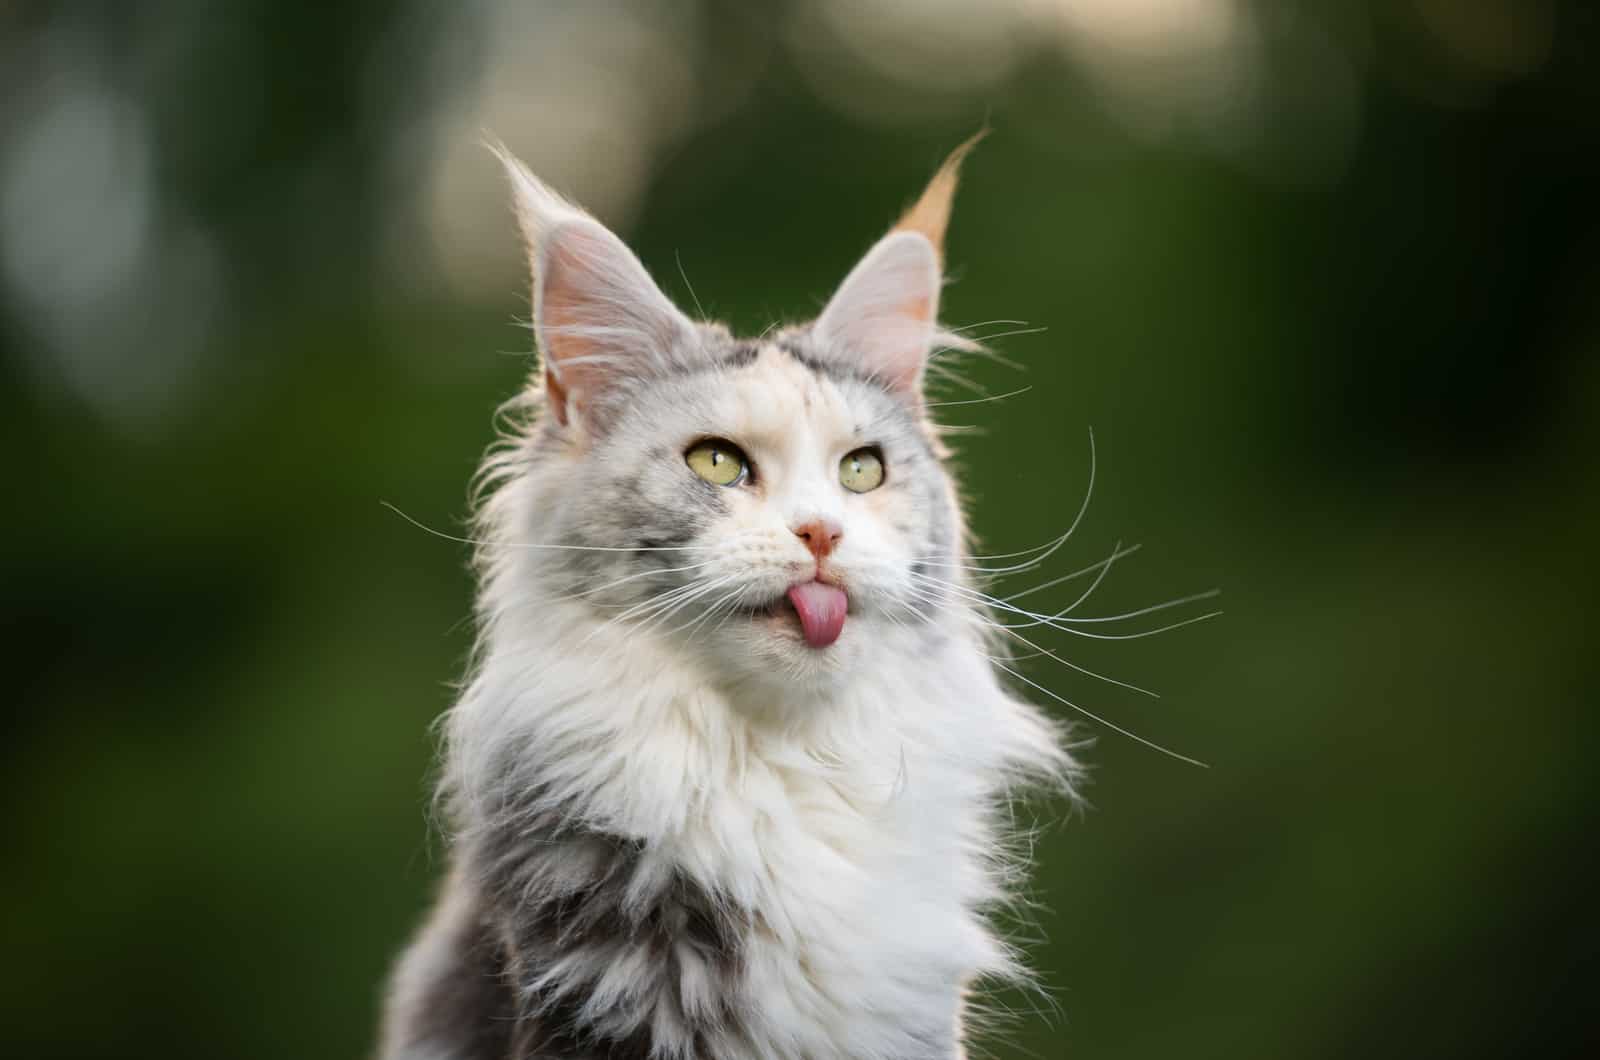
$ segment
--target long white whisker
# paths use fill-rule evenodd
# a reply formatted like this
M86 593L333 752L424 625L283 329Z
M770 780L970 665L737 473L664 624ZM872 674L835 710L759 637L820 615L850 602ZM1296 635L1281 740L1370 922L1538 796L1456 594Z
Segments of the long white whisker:
M696 601L723 587L735 579L737 575L725 575L710 582L697 585L694 591L682 597L667 609L652 616L646 628L659 628L674 616Z
M1109 573L1115 561L1122 554L1120 551L1121 543L1119 540L1113 550L1113 554L1100 564L1100 570L1091 583L1071 604L1048 617L1054 620L1072 621L1064 618L1070 613L1089 599L1102 583ZM1028 624L1023 624L1017 628L1026 628ZM1037 622L1033 624L1042 624Z
M554 603L563 602L585 598L632 581L657 575L662 575L699 569L717 563L715 558L688 565L664 568L658 568L637 572L594 587L562 596L544 598L546 602Z
M929 359L926 364L926 369L929 373L937 376L941 379L950 381L970 391L986 396L983 387L969 378L958 373L935 359Z
M966 569L978 569L989 575L1003 574L1026 569L1039 565L1067 542L1075 531L1086 513L1092 499L1097 469L1097 456L1093 428L1088 431L1090 454L1089 477L1080 507L1072 522L1064 533L1046 544L1015 552L981 556L967 557L974 560L1002 560L1039 552L1040 554L1024 563L995 568L979 567L970 567ZM946 567L964 565L928 561L930 565Z
M685 591L669 601L642 616L637 628L640 634L658 631L678 613L731 580L735 576L729 575L708 583L696 583L683 587ZM619 645L619 650L625 650L625 642Z
M968 611L980 623L1014 638L1034 650L1037 655L1043 655L1072 670L1104 682L1157 699L1161 698L1159 694L1149 689L1097 672L1054 653L1044 648L1018 633L1011 627L988 618L979 613ZM928 603L938 604L944 601L918 590L910 590L914 595Z
M1006 337L1042 333L1049 329L1043 327L1023 327L980 336L971 336L971 341L982 344Z
M665 591L629 608L593 630L580 642L580 646L588 640L615 625L637 615L641 616L647 620L676 605L681 601L691 599L704 589L704 582L692 581L681 586Z
M705 609L704 613L693 620L687 626L687 635L691 640L700 626L717 614L718 610L726 604L737 600L745 592L745 587L740 585L716 600ZM670 632L675 633L685 628L680 627Z
M420 522L386 501L380 501L382 505L419 529L437 537L459 543L477 546L491 545L500 547L524 549L540 549L630 553L660 551L705 551L712 546L594 546L570 544L545 544L535 543L497 542L461 537L443 532Z
M1205 762L1179 753L1138 735L1106 719L1095 714L1022 675L1001 662L992 662L996 667L1040 692L1082 714L1092 720L1124 736L1169 756L1201 768L1210 768Z
M1221 594L1221 590L1216 588L1208 590L1116 615L1074 618L1064 620L1074 623L1099 623L1119 621L1180 606L1184 604L1217 597Z
M1098 569L1107 568L1115 561L1133 554L1140 550L1141 544L1136 544L1125 549L1114 550L1112 554L1097 562L1074 572L1054 578L1040 584L1003 597L1003 601L1010 602L1073 580Z
M1135 640L1157 635L1213 618L1221 616L1224 612L1219 609L1153 629L1124 634L1115 634L1095 633L1062 625L1053 621L1043 623L1051 628L1077 636L1100 640ZM1002 628L1013 628L1007 624L1001 623ZM1026 623L1022 628L1034 623Z
M1000 627L1006 634L1015 638L1041 655L1049 658L1071 669L1114 685L1157 699L1161 698L1159 694L1151 690L1095 672L1060 656L1010 629Z
M979 328L996 325L1019 326L1028 326L1030 322L1021 320L997 318L963 326L944 329L954 334L959 334Z
M679 251L674 249L674 257L679 273L694 302L700 320L706 319L705 311L684 269Z
M1062 619L1089 599L1108 575L1114 564L1116 555L1122 544L1118 541L1113 550L1113 557L1105 563L1086 589L1068 606L1055 613L1052 617L1058 619Z
M1077 636L1105 640L1122 640L1137 639L1154 635L1221 615L1222 611L1214 611L1151 630L1125 634L1102 634L1074 628L1068 623L1081 620L1063 620L1024 609L970 588L911 571L912 577L949 590L976 602L1032 620L1024 623L995 623L997 628L1012 629L1041 625Z
M935 408L981 404L996 402L1026 393L1032 389L1032 385L1026 386L1004 393L981 398L924 403L924 408Z
M1006 332L996 336L971 338L957 335L958 342L946 342L936 346L930 355L930 364L939 362L951 357L975 356L982 357L1016 371L1025 371L1023 366L984 344L992 337L1004 337L1016 332ZM1042 331L1046 329L1040 328L1032 331Z
M1090 639L1105 640L1133 640L1156 635L1219 616L1224 612L1217 610L1153 629L1124 634L1098 633L1075 628L1073 624L1091 620L1061 618L1045 615L1006 605L977 593L980 601L1026 618L1031 621L1009 623L996 621L995 628L1008 630L1023 629L1041 625L1072 635ZM1148 609L1156 610L1185 601L1174 601ZM959 591L976 593L958 586L953 586Z

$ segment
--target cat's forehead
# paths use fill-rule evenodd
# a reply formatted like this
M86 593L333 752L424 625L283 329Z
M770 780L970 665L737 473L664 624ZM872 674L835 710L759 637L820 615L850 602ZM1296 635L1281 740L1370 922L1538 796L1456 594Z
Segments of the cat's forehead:
M674 435L679 444L706 435L726 437L742 446L780 450L821 446L830 450L853 440L855 445L896 443L900 448L926 449L917 413L880 381L860 371L835 351L817 349L808 335L795 331L754 339L737 339L721 328L705 331L693 368L635 380L609 395L604 417L617 423L605 447L653 447Z
M753 439L767 434L784 432L802 424L829 435L847 434L859 429L860 399L852 402L850 394L820 363L807 360L799 350L773 342L758 343L752 351L741 350L734 361L720 372L715 400L731 429Z

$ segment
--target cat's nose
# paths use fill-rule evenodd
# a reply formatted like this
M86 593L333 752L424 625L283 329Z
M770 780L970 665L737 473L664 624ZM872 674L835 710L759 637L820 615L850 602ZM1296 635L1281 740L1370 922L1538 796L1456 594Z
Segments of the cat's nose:
M799 538L819 561L827 557L834 549L842 536L842 528L834 521L827 519L814 519L792 528L795 535Z

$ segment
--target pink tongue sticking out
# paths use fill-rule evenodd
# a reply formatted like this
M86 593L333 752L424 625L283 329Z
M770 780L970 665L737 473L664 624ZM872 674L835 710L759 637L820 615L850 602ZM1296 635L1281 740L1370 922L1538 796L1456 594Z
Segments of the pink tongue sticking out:
M841 588L816 581L794 585L788 591L787 596L799 617L806 641L814 648L828 647L840 636L845 621L848 603L846 593Z

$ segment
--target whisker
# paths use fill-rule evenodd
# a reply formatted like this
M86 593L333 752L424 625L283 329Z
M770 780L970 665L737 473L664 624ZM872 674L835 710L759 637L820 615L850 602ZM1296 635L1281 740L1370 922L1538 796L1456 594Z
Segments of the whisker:
M1075 623L1099 623L1119 621L1180 606L1184 604L1217 597L1221 594L1221 590L1214 588L1208 590L1116 615L1107 616L1083 617L1063 620Z
M614 625L641 614L647 622L663 612L670 614L679 606L705 591L706 583L698 581L690 581L684 585L662 592L612 618L586 635L580 645ZM712 587L724 583L720 580L710 583Z
M687 592L645 616L638 626L639 634L656 632L676 615L695 602L725 585L734 577L730 575L709 583L692 585Z
M943 343L935 347L929 358L929 363L939 363L968 356L981 357L1014 371L1023 372L1027 369L1021 364L983 344L990 338L1003 337L1020 332L1005 332L995 336L973 338L957 335L953 336L957 341ZM1044 328L1026 330L1020 333L1030 333L1044 330Z
M933 408L972 405L996 402L1026 393L1032 389L1031 384L1005 393L973 399L933 402L925 403L923 408Z
M706 313L684 269L679 251L675 248L674 253L675 260L680 276L689 292L694 303L700 320L706 319Z
M998 318L958 327L944 329L954 334L960 334L983 327L997 325L1020 326L1028 326L1030 322L1022 320Z
M584 598L641 578L676 573L703 568L714 564L719 561L714 558L692 564L666 568L657 568L634 573L594 587L563 596L542 598L548 603L560 603Z
M745 587L741 585L735 587L732 591L719 598L706 608L703 614L687 625L687 635L691 640L701 626L717 613L720 608L731 602L735 602L745 592ZM669 632L669 636L685 628L681 626Z
M946 380L977 394L987 396L983 387L972 380L956 372L947 366L934 359L930 358L926 364L926 370L942 379Z
M1088 587L1069 605L1056 613L1052 617L1058 619L1062 619L1089 599L1108 575L1114 564L1116 555L1122 544L1118 540L1113 550L1113 557L1105 562Z
M494 546L510 548L565 550L629 553L659 551L705 551L713 546L594 546L571 544L556 544L497 542L456 536L433 528L413 518L387 501L379 501L382 505L419 529L437 537L459 543L477 546Z
M1054 578L1040 584L1003 597L1004 601L1009 602L1075 579L1098 569L1108 568L1111 563L1138 552L1143 545L1136 544L1125 549L1114 550L1112 554L1097 562L1072 573Z
M1161 699L1160 695L1152 690L1107 676L1088 669L1044 648L1011 629L1000 627L1008 635L1013 637L1034 650L1038 654L1051 659L1071 669L1100 680L1147 696L1153 699Z
M1124 634L1112 634L1096 633L1060 625L1054 622L1042 623L1052 628L1072 635L1099 640L1129 640L1142 639L1220 616L1225 612L1217 610L1153 629ZM1036 623L1029 623L1017 628L1025 628ZM1002 628L1013 628L1012 626L1002 623Z
M1139 693L1154 699L1161 699L1160 695L1152 690L1097 672L1056 654L1015 632L1015 628L988 618L979 613L969 612L975 620L981 624L1010 636L1034 650L1035 655L1045 656L1066 667L1077 672L1115 686ZM925 601L936 604L944 602L927 594L922 594L912 591Z
M1120 550L1122 542L1118 541L1114 547L1112 555L1099 564L1099 572L1088 587L1070 604L1049 617L1056 620L1077 621L1064 618L1089 599L1100 586L1109 573L1116 559L1123 554ZM1015 596L1006 599L1014 599ZM1024 624L1021 628L1027 628Z
M1089 477L1080 507L1072 522L1064 533L1046 544L1010 553L968 557L974 560L1001 560L1043 551L1032 559L1020 564L996 568L945 563L930 560L929 565L944 566L956 566L979 570L989 575L1009 573L1030 568L1041 563L1066 543L1078 527L1088 508L1093 495L1097 468L1097 455L1093 431L1091 427L1088 432L1090 456Z
M1210 768L1205 762L1179 753L1138 735L1129 730L1095 714L1026 677L1002 663L992 662L996 667L1040 692L1080 713L1086 717L1130 739L1176 759L1201 768Z
M1138 639L1168 631L1221 615L1222 611L1218 610L1151 630L1125 634L1106 634L1077 629L1066 623L1080 622L1085 620L1060 619L1020 608L974 589L923 574L911 572L912 577L956 593L974 601L1032 620L1024 623L995 623L996 628L1013 629L1041 625L1077 636L1105 640L1121 640ZM1175 601L1170 603L1162 606L1175 606Z
M726 612L722 615L711 629L712 632L719 630L726 624L728 620L738 613L737 605L738 601L734 601L735 606L729 607Z
M982 336L971 337L971 341L978 343L987 343L997 339L1013 336L1035 334L1044 332L1049 329L1042 327L1021 327L1010 330L1003 331Z

